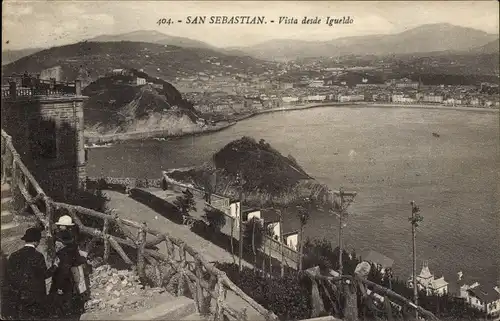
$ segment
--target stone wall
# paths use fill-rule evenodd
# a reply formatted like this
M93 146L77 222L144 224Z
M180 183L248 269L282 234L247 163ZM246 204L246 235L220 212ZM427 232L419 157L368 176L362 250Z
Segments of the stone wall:
M14 145L22 157L24 162L36 177L41 186L49 196L56 198L62 198L74 192L80 187L84 186L86 174L85 165L85 156L83 130L83 102L86 97L19 97L15 99L7 99L2 102L2 127L8 134L12 136Z

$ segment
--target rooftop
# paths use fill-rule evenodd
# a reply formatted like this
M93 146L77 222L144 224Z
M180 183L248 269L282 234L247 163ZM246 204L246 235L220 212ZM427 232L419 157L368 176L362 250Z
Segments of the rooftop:
M476 297L482 301L482 302L489 303L499 300L500 300L500 293L495 290L493 286L489 286L481 285L481 284L473 289L469 289L468 292Z
M430 287L433 289L439 289L448 285L448 281L447 283L444 279L444 277L441 277L441 278L431 281Z

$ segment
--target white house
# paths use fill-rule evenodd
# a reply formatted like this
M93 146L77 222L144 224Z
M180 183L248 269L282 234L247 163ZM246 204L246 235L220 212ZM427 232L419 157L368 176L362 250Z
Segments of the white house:
M264 226L267 230L268 228L272 229L274 239L279 241L281 239L280 228L280 221L279 216L277 212L271 209L265 209L261 210L261 217L264 221Z
M244 209L242 215L242 221L245 222L249 221L253 218L255 217L259 219L261 219L261 211L257 209Z
M145 85L146 83L146 79L138 77L136 79L136 85Z
M282 97L282 101L286 103L298 102L299 98L298 100L298 97Z
M348 102L363 101L364 99L364 95L339 95L338 97L338 101L341 102Z
M428 295L444 295L448 293L448 282L445 281L443 277L436 279L429 269L427 261L424 261L422 269L420 273L417 277L417 287L421 290L425 290ZM407 285L409 288L413 288L413 277L409 277Z
M308 85L310 87L323 87L324 83L324 81L322 80L311 80Z
M296 231L293 232L283 233L283 239L285 244L292 249L296 251L298 250L298 232Z
M239 228L239 220L241 211L240 206L240 201L235 201L230 203L230 216L234 218L235 220L235 228Z
M325 95L314 95L310 96L307 96L306 99L308 101L323 101L327 98L326 97Z

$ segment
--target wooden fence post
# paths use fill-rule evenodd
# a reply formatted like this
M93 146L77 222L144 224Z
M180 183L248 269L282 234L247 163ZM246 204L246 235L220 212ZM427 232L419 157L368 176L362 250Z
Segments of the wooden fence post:
M184 295L185 291L185 281L186 283L185 276L185 270L187 266L185 244L183 243L178 249L180 258L178 282L177 296L181 296Z
M224 287L223 283L222 278L219 274L218 276L217 283L217 291L216 306L216 310L214 316L214 321L222 321L224 320L223 315L223 309L224 291Z
M103 262L106 263L107 263L109 258L110 252L110 248L108 232L109 228L109 219L105 219L104 221L103 232L102 230L103 236L104 247Z
M352 285L353 280L343 280L343 286L345 297L345 304L344 321L358 321L358 313L357 298L357 294L356 287Z
M139 277L144 279L146 277L145 272L145 257L144 253L146 241L146 227L147 227L145 222L143 222L139 230L138 242L137 263L137 268Z
M196 269L195 274L196 272L196 301L198 313L203 314L208 311L205 311L204 301L203 294L203 290L201 286L201 281L203 277L202 265L200 261L196 259L195 267Z
M46 236L47 254L48 258L52 261L55 257L56 253L55 252L55 239L53 235L54 213L54 207L52 203L52 201L49 197L45 197L44 199L46 208L46 215L48 226L46 230L47 234Z

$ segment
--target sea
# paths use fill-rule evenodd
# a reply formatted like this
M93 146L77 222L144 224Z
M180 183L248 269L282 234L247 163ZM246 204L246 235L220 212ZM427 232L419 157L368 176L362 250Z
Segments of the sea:
M500 283L500 199L499 114L472 111L405 108L362 108L354 107L329 107L264 114L244 120L229 128L210 134L166 140L133 141L117 144L109 148L90 149L87 172L89 176L100 176L159 178L162 170L199 165L210 159L212 155L228 143L244 136L265 140L284 155L291 154L309 174L334 189L342 188L358 192L354 202L350 207L347 224L343 231L344 246L360 255L372 249L394 260L394 273L403 280L411 275L412 253L411 226L408 219L411 215L411 201L415 201L420 208L424 220L417 229L417 258L418 268L427 260L430 270L438 277L444 275L448 283L456 282L459 270L468 278L491 284ZM307 237L329 239L336 247L338 234L338 218L323 212L311 218L305 230ZM298 227L297 217L285 218L285 227L289 229Z

